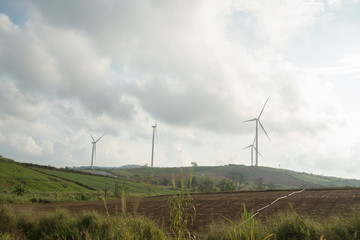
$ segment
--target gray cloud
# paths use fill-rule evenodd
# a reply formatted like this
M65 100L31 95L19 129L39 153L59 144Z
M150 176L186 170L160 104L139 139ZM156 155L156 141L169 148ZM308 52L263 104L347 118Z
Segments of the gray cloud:
M0 69L3 76L10 76L15 80L16 86L24 92L30 92L37 95L52 99L71 99L78 100L85 107L95 115L108 114L120 119L131 119L134 113L133 105L124 99L124 93L122 89L108 81L110 74L109 67L110 61L98 55L91 50L91 44L82 36L69 30L53 29L43 25L39 25L32 26L30 23L25 29L21 29L10 23L7 24L11 27L0 31L1 41Z

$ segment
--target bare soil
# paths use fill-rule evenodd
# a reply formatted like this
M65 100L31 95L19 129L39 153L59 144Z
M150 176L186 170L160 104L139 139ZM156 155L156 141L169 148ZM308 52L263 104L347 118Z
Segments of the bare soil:
M267 206L279 198L280 199L265 209L260 211L256 218L263 220L271 217L280 212L288 210L292 208L298 213L312 216L320 219L324 219L330 216L345 216L351 213L353 207L360 206L360 189L356 188L350 188L346 189L311 189L289 195L297 190L236 192L220 193L194 194L192 196L196 211L196 219L192 228L195 230L207 225L214 220L227 218L232 220L239 219L243 211L243 204L245 204L248 211L256 211ZM104 201L72 202L44 204L18 205L11 205L17 213L24 211L29 211L36 215L42 215L46 213L54 211L59 208L68 210L71 214L78 214L84 211L96 211L103 214L107 212L111 215L121 212L121 199L115 200L106 200L106 207ZM158 196L154 197L133 198L127 199L126 207L126 211L133 215L142 215L147 216L161 224L167 226L169 223L169 198L172 196ZM0 205L1 210L5 205ZM285 196L289 197L280 198Z

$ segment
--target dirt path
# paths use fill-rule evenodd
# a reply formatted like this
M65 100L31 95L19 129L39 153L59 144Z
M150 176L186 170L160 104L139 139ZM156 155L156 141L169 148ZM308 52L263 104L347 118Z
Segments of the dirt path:
M319 218L324 218L334 215L345 215L349 214L354 206L360 206L360 189L349 189L306 190L302 192L294 194L284 199L280 199L272 205L259 213L256 217L262 219L270 218L277 213L289 209L291 205L299 214L307 214ZM196 229L209 223L213 220L225 217L231 219L238 219L243 211L243 204L245 204L248 211L257 210L268 205L279 198L290 194L295 191L263 191L259 192L214 193L204 194L196 194L192 195L193 200L196 208L196 220L193 228ZM162 224L168 225L169 213L169 196L160 196L156 197L132 198L127 199L127 212L135 214L148 216ZM90 201L88 202L71 202L51 204L11 205L16 212L26 211L30 211L37 215L54 211L58 208L67 209L70 213L78 214L84 211L96 211L100 213L105 213L106 209L103 201ZM121 211L121 200L107 200L106 205L109 213L112 215ZM0 204L0 209L4 206Z

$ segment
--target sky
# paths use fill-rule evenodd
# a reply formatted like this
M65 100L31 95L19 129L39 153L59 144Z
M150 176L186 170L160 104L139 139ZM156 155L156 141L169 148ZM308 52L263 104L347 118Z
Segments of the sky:
M360 178L360 93L360 0L185 0L105 0L67 0L59 1L37 0L0 0L0 155L19 161L58 167L89 166L91 161L92 136L96 139L105 134L97 144L95 166L116 167L129 164L150 165L151 157L152 125L157 121L157 139L155 136L154 167L190 166L191 162L197 162L200 167L233 164L251 165L250 149L242 149L252 143L255 136L255 122L243 122L258 117L268 97L268 101L260 119L271 141L259 130L258 148L263 158L259 158L259 166L282 168L308 173L349 178Z

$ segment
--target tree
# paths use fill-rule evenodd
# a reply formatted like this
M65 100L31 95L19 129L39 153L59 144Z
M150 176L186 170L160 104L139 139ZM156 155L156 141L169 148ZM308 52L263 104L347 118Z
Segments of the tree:
M194 167L198 167L198 166L197 162L193 161L195 162L191 162L191 165Z
M163 178L163 179L160 184L164 186L169 186L170 184L170 180L167 178Z
M240 190L243 184L244 180L244 175L241 173L234 172L230 172L228 175L228 178L232 181L233 181L234 184L237 185L237 189Z
M236 190L236 186L234 182L228 179L223 179L219 182L218 186L221 192L222 191L231 191Z
M198 185L198 190L201 192L209 192L214 190L214 186L213 186L214 184L212 180L208 178L209 179L202 180Z
M110 189L108 185L106 183L103 188L104 192L104 199L106 199L108 194L109 189Z
M256 189L258 190L262 190L264 187L264 182L265 182L264 178L260 177L259 177L255 179L254 184L256 185Z

